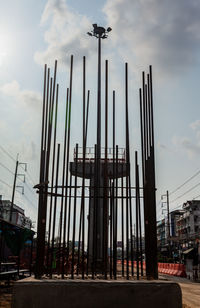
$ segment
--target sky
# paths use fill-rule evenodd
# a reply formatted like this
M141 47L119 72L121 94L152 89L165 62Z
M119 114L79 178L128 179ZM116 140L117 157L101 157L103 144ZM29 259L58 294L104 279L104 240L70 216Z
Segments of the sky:
M66 87L69 83L69 65L70 55L74 54L74 82L72 100L72 122L71 157L76 142L81 143L82 116L80 111L82 107L81 81L82 75L82 57L86 55L87 87L91 92L91 104L89 126L88 146L93 146L96 138L96 128L97 42L86 34L92 27L93 22L113 29L108 38L102 42L102 84L104 80L104 60L109 59L109 128L111 128L111 103L112 91L116 89L116 141L120 147L124 147L124 63L129 62L129 101L130 145L133 155L136 150L140 151L139 112L138 90L141 85L142 70L148 71L150 63L153 67L153 75L156 163L157 211L157 219L162 218L161 197L168 190L170 194L170 209L180 208L183 203L200 195L200 140L200 32L200 2L196 0L170 0L166 1L156 0L107 0L103 1L79 0L42 0L38 1L28 0L0 0L0 108L1 112L0 123L0 191L4 199L11 199L16 155L19 153L19 161L27 163L26 181L24 185L25 195L20 194L21 188L17 188L15 202L24 208L26 215L37 221L37 196L32 187L38 183L39 175L40 136L42 107L43 73L45 63L53 70L54 60L58 59L59 105L58 141L62 139L64 121L63 117ZM194 178L180 188L183 183L195 174ZM22 185L19 176L17 186ZM19 171L24 172L22 164ZM109 144L112 142L110 133Z

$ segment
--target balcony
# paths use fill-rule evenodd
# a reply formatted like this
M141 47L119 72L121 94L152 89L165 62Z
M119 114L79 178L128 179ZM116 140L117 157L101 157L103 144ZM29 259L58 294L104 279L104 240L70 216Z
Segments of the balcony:
M93 147L86 147L85 157L85 161L89 162L95 160L95 148ZM123 148L118 148L118 162L121 163L126 163L126 150ZM77 162L81 162L83 161L83 148L78 148L78 154L77 156L76 153L76 148L74 148L74 156L73 154L74 161L76 161L76 157L78 156ZM108 162L113 162L113 148L108 148L107 151L107 158ZM105 148L101 148L101 161L105 162L105 157L106 155L105 150L106 152ZM115 158L114 161L116 161L116 148L114 154Z

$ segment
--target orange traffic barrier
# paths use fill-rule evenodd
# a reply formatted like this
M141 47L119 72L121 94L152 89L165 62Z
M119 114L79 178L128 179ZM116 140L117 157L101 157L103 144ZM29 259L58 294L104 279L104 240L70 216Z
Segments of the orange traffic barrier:
M164 263L158 263L158 272L163 274L176 276L183 277L187 277L185 269L185 265L183 264Z
M172 275L177 276L178 268L179 264L174 264L174 269L172 273Z
M165 263L164 268L164 274L167 274L168 270L168 263Z
M164 263L159 263L161 264L160 273L164 273Z
M172 269L171 268L171 264L167 263L167 269L166 274L169 275L171 274Z
M185 269L185 265L183 264L178 264L178 270L176 276L183 277L187 278L185 277L187 277Z
M170 270L169 271L169 275L173 275L175 268L175 264L169 264Z

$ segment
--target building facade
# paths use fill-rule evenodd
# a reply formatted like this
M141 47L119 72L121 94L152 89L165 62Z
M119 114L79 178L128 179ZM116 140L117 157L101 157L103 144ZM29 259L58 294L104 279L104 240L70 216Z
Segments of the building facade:
M26 217L23 209L15 204L13 204L13 209L12 213L11 222L12 224L27 228L27 229L31 229L32 227L32 220L28 217ZM12 201L6 200L2 200L1 195L0 197L0 218L4 220L9 222L10 220L11 202Z
M200 200L193 200L191 201L187 201L187 202L183 204L183 212L182 214L177 221L177 225L178 235L180 239L180 240L193 241L198 240L200 236Z

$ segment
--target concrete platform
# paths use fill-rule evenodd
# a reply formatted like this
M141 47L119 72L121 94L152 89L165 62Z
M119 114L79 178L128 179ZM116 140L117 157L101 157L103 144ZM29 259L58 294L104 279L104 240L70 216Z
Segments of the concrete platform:
M66 307L75 308L83 307L92 308L102 308L106 307L121 308L129 307L140 308L182 308L182 296L180 287L177 283L161 281L105 281L97 280L93 281L89 280L36 280L32 278L28 278L23 280L16 282L14 286L12 305L12 308L48 308L62 308Z

